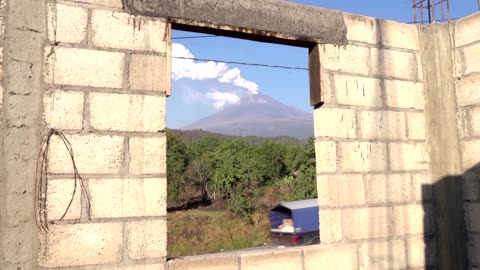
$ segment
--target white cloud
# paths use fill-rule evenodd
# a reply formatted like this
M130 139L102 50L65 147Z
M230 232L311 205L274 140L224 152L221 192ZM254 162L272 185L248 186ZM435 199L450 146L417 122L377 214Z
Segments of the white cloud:
M240 102L240 98L237 94L233 93L215 91L213 92L207 92L206 97L213 100L213 105L215 109L219 110L223 108L226 104L237 104Z
M228 83L245 89L252 94L258 94L259 87L255 82L249 81L243 78L239 69L237 68L229 68L225 63L217 63L212 61L204 62L196 62L191 59L184 59L172 58L172 79L177 80L185 78L195 80L199 80L214 79L222 83ZM193 54L184 45L177 43L172 43L172 56L177 57L194 58Z

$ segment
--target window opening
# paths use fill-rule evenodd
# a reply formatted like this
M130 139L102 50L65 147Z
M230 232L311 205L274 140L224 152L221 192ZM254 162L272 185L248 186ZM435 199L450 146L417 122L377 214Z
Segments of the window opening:
M310 106L308 62L308 49L174 30L172 34L172 94L167 100L167 169L168 191L168 256L173 257L251 248L275 248L279 246L318 243L318 206L316 198L315 157L313 134L313 110ZM316 230L304 227L315 223ZM311 210L298 208L303 204ZM294 200L297 208L291 208Z

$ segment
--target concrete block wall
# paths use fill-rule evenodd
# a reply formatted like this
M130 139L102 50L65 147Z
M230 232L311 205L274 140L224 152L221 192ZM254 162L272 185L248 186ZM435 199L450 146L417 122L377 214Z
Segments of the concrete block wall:
M82 197L79 185L72 206L64 219L60 220L71 198L74 186L72 162L63 142L57 137L53 137L49 149L48 165L50 178L48 188L47 203L48 219L51 224L48 233L40 235L42 244L38 264L44 268L79 269L162 269L166 260L166 146L165 127L166 93L169 89L166 57L170 30L165 20L131 15L122 12L121 0L106 0L84 1L71 0L47 2L47 38L43 52L43 76L46 87L43 97L43 123L45 128L58 130L64 133L72 146L77 167L85 182L90 195L91 208L88 210L86 199Z
M321 246L228 253L166 261L166 180L165 99L169 92L169 26L166 19L130 15L124 12L121 0L63 0L51 1L25 0L0 1L1 108L0 150L0 269L13 269L124 269L146 270L169 269L417 269L434 268L441 265L435 249L434 208L432 204L432 166L426 112L426 68L421 38L416 26L346 14L342 15L347 28L348 45L339 47L326 44L316 46L320 69L323 105L314 109L317 182L319 192ZM479 146L478 80L479 32L479 14L458 21L455 26L455 67L458 132L462 146L463 170L476 165ZM56 136L51 141L48 161L49 175L47 207L50 230L44 235L36 228L32 213L36 160L43 136L49 128L64 132L72 146L76 164L90 195L90 209L79 188L64 219L60 220L71 198L74 186L71 161L64 144ZM470 170L464 176L464 194L471 269L480 266L478 247L479 228L478 172Z
M471 269L478 269L480 266L480 226L480 199L479 195L480 181L480 72L480 62L476 60L480 59L480 13L458 20L455 26L455 48L456 70L455 75L456 79L455 84L457 107L457 121L459 137L462 148L463 169L465 172L463 176L463 194L468 240L469 261Z
M320 245L297 248L266 250L185 258L168 262L168 269L391 269L423 269L435 267L437 263L433 239L434 227L433 221L431 179L429 171L429 159L426 141L424 84L421 63L419 36L416 26L346 14L344 18L348 29L348 45L341 47L330 45L318 45L312 55L319 55L322 98L325 103L314 110L317 183L320 208Z
M320 210L320 239L323 244L332 243L350 245L356 257L355 265L350 269L422 269L428 265L435 265L435 260L426 259L427 242L423 241L433 234L433 226L428 154L424 113L425 99L418 30L416 26L352 15L344 14L348 30L347 37L349 41L347 46L317 45L320 57L322 89L324 104L314 110L317 181ZM332 265L344 263L340 257L338 261L331 261Z

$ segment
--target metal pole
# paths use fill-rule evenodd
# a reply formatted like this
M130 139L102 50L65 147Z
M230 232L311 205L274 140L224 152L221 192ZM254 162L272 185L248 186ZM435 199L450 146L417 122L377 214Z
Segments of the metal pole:
M435 11L437 3L436 5L435 1L437 0L431 0L433 3L432 7L431 5L432 11L432 21L430 22L435 22L436 20L436 16Z
M417 22L417 9L416 5L415 0L411 0L413 1L413 6L412 4L413 9L414 21L415 25ZM479 1L480 1L480 0L477 0Z
M446 0L447 2L447 11L448 21L452 20L451 19L450 10L450 0ZM480 0L478 0L479 2L480 4Z
M429 23L430 23L432 22L431 17L431 0L428 0L427 8L428 10L428 15Z

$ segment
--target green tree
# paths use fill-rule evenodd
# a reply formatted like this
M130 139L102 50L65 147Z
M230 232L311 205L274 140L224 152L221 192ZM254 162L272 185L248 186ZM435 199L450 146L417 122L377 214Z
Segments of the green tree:
M185 204L189 199L186 192L185 187L186 182L184 176L188 162L188 159L186 151L187 149L186 144L173 132L167 131L167 204L174 206L180 204Z
M188 185L192 185L195 189L201 193L201 199L203 202L211 200L210 199L209 193L210 189L209 188L211 176L210 175L210 170L209 166L207 162L203 160L195 159L189 163L186 171L185 176Z

